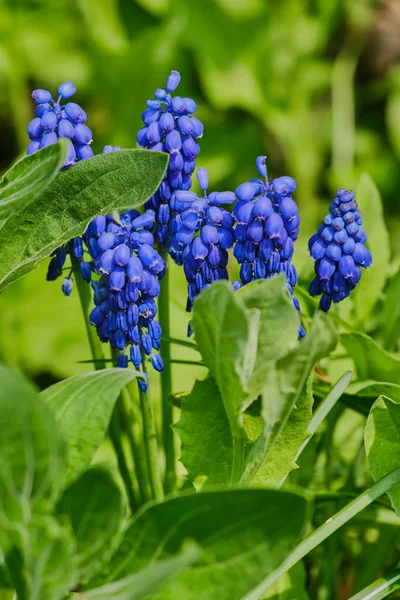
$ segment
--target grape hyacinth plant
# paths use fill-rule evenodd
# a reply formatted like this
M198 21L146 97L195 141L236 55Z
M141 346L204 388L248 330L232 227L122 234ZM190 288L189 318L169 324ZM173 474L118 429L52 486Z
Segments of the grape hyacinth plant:
M372 257L370 252L365 246L367 236L362 226L362 216L353 192L342 189L338 189L336 196L329 208L329 214L324 217L322 225L318 228L318 232L309 239L309 248L311 256L315 261L315 279L310 283L309 291L312 296L321 296L319 307L326 313L330 308L332 303L337 303L348 297L350 293L357 285L361 277L361 267L368 268L372 265Z
M151 198L145 206L156 211L156 236L158 243L162 246L168 246L170 238L170 230L173 213L170 202L172 196L176 190L190 190L192 183L191 176L196 166L196 158L201 150L197 140L202 137L204 128L201 122L193 115L197 108L196 103L190 98L170 95L178 88L181 77L177 71L172 71L168 78L166 87L158 89L154 93L155 100L147 100L147 109L141 114L144 125L137 134L137 142L140 147L152 150L167 152L170 156L168 168L164 175L163 181L156 193ZM172 248L170 254L178 264L182 264L182 256Z
M240 281L233 282L233 288L237 289L257 279L270 279L283 272L287 281L287 287L297 311L300 315L300 307L298 299L293 295L293 289L296 285L298 277L296 269L292 262L294 243L297 239L300 221L298 207L292 196L296 188L296 183L293 178L286 176L280 177L269 182L267 174L266 157L261 155L255 162L260 175L263 179L258 178L240 185L235 192L237 199L233 212L236 220L234 256L240 265ZM300 324L299 331L299 337L304 337L305 333L304 325Z

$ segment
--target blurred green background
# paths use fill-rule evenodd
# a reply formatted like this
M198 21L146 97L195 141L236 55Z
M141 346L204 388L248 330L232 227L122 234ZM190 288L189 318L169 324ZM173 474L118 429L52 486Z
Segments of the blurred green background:
M370 173L382 194L395 265L400 254L400 211L398 207L400 183L400 1L342 0L126 0L0 0L0 170L6 169L12 161L24 154L28 140L25 129L34 112L30 92L38 86L55 91L61 81L73 79L79 89L74 99L86 109L94 137L93 150L99 153L106 142L134 148L145 102L157 87L163 86L171 69L180 70L182 77L179 94L195 98L205 128L198 165L209 168L211 184L218 189L234 189L240 183L256 175L255 158L260 154L267 154L270 177L290 173L298 182L296 195L302 219L301 237L296 247L295 262L305 280L313 266L307 254L306 240L322 217L337 186L354 187L363 171ZM0 357L26 372L41 385L89 368L76 362L90 358L77 293L65 299L60 292L60 282L45 283L45 264L40 269L7 289L0 299ZM184 309L186 292L183 272L174 268L172 291L173 336L185 338L187 319ZM181 366L174 373L174 390L190 389L195 374L203 371ZM190 352L174 348L175 357L189 358Z

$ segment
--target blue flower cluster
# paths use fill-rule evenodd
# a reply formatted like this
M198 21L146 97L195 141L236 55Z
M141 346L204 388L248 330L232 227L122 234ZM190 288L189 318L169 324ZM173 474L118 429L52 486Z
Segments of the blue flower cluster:
M208 183L208 175L207 170L200 168L196 175L200 186L204 193L204 198L199 198L194 192L184 191L176 191L171 200L171 207L176 213L175 217L176 233L172 236L171 247L182 258L185 275L188 282L187 312L191 311L195 297L210 284L218 280L228 279L227 265L228 261L228 250L232 247L235 239L233 230L234 218L222 205L234 202L236 198L234 192L213 192L207 195Z
M135 210L122 213L118 222L112 215L98 216L90 223L86 233L86 242L93 261L93 269L101 277L92 283L95 307L90 316L90 323L96 327L101 342L109 342L113 348L119 349L118 366L127 368L129 359L136 369L143 370L143 356L149 355L152 366L158 371L163 371L163 362L158 352L161 342L161 327L155 318L157 311L155 300L160 292L159 278L164 274L166 264L154 248L154 238L151 232L155 221L155 211L149 210L142 214ZM146 391L148 384L140 381L139 386L142 391ZM129 348L129 357L125 352Z
M324 219L316 234L309 239L309 247L311 256L315 261L315 268L316 278L310 283L309 291L312 296L322 295L320 301L320 308L326 312L330 309L332 302L337 303L349 296L351 290L355 288L361 277L361 267L368 268L372 263L372 257L370 252L365 246L367 237L362 226L362 216L352 191L347 191L339 189L329 209L329 213Z
M31 94L37 105L35 112L35 117L28 125L27 131L31 141L27 150L27 154L31 154L42 148L57 142L58 138L69 138L69 147L67 159L63 168L69 168L81 160L93 157L93 152L90 146L92 139L92 133L85 123L87 116L85 111L78 105L72 102L62 105L61 101L72 97L76 91L75 85L71 82L64 82L59 86L58 91L59 97L55 103L50 92L42 89L37 89ZM47 280L52 281L57 279L61 274L67 258L67 254L71 251L80 264L81 272L85 279L90 281L90 270L87 263L83 262L84 251L83 240L80 236L74 239L68 247L61 247L54 252L48 268ZM64 295L69 296L72 291L73 282L70 274L63 280L62 289Z
M141 116L145 126L137 133L137 142L139 146L147 149L166 152L170 154L169 165L159 189L148 202L146 206L156 211L157 228L156 232L158 244L165 246L169 243L170 236L171 209L170 202L173 193L177 190L189 190L192 184L191 175L195 170L196 158L200 151L200 147L196 140L203 135L203 124L193 114L196 110L196 103L190 98L185 98L178 96L171 96L178 86L180 81L180 74L176 71L172 71L167 81L166 88L156 90L154 95L155 99L147 101L147 108Z
M54 101L50 92L46 90L40 89L33 91L32 97L37 104L35 111L35 117L29 124L27 130L30 139L30 143L27 150L27 154L31 154L44 147L57 143L58 138L65 138L70 139L68 156L64 167L73 166L77 161L93 157L93 152L90 146L92 139L92 133L85 123L87 119L86 112L77 104L71 101L62 106L61 101L68 99L76 93L76 86L71 82L63 82L58 89L58 100Z
M296 183L293 178L286 176L278 178L269 183L267 177L266 157L259 156L256 162L257 168L263 180L258 178L240 185L236 190L237 201L233 211L236 219L234 255L240 265L240 280L233 283L234 290L256 279L272 278L279 273L285 273L288 289L292 297L294 305L300 314L300 308L298 300L293 294L293 289L297 282L298 277L295 267L291 262L294 250L294 241L297 239L300 221L298 213L298 206L291 196L296 188ZM300 325L299 336L303 337L305 333L304 327Z
M256 279L270 278L284 272L294 305L300 315L300 305L293 293L298 277L292 259L300 223L298 207L292 196L296 188L296 181L287 175L268 182L266 156L257 157L256 164L260 177L240 185L235 192L208 192L208 175L206 169L199 169L196 175L204 197L190 191L200 146L197 141L203 134L203 124L194 115L197 106L192 99L173 95L180 82L180 73L172 70L165 88L157 89L142 116L144 125L137 135L138 146L152 150L166 152L170 155L168 168L157 191L145 206L144 215L134 210L123 213L117 221L113 215L99 216L92 221L84 234L54 252L49 265L47 278L52 281L61 275L69 252L78 263L83 280L92 283L95 305L90 318L101 340L119 350L118 365L125 368L129 361L144 372L143 359L147 354L155 370L162 371L163 363L159 354L161 329L156 317L157 310L155 300L160 292L159 280L165 272L165 262L156 250L154 236L159 248L167 248L176 263L183 266L188 285L187 312L191 311L197 295L216 280L227 279L228 250L234 247L234 255L240 266L240 279L232 284L237 289ZM361 267L368 268L373 260L365 244L367 238L362 226L362 217L352 192L339 189L321 226L308 243L317 275L310 286L311 296L321 295L320 308L328 312L332 302L344 300L361 278ZM59 85L57 102L47 90L36 89L32 95L37 104L34 118L28 126L30 141L27 154L56 142L60 136L69 139L69 153L64 169L94 155L90 147L92 133L85 123L87 118L84 110L74 102L60 103L75 95L76 89L72 81ZM72 293L72 271L63 279L62 290L67 297ZM104 153L117 151L119 147L105 146ZM233 214L223 206L233 203ZM299 337L306 335L300 324ZM147 389L147 384L139 383L142 390Z

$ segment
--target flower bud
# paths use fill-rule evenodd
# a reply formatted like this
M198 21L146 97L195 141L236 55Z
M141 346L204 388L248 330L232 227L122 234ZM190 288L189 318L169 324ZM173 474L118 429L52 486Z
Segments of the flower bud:
M64 99L70 98L72 96L76 93L76 86L70 81L61 84L58 89L58 94Z
M170 74L167 81L166 90L170 93L174 92L178 86L180 82L181 77L179 72L174 70L170 73Z
M39 104L48 103L52 101L52 97L49 91L41 89L37 89L32 92L32 97L37 104Z

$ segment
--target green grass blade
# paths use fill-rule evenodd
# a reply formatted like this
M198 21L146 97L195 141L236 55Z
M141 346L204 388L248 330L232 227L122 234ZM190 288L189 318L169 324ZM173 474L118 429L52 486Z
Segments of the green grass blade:
M395 571L380 578L367 587L362 590L348 600L380 600L386 597L394 591L400 588L400 568Z

